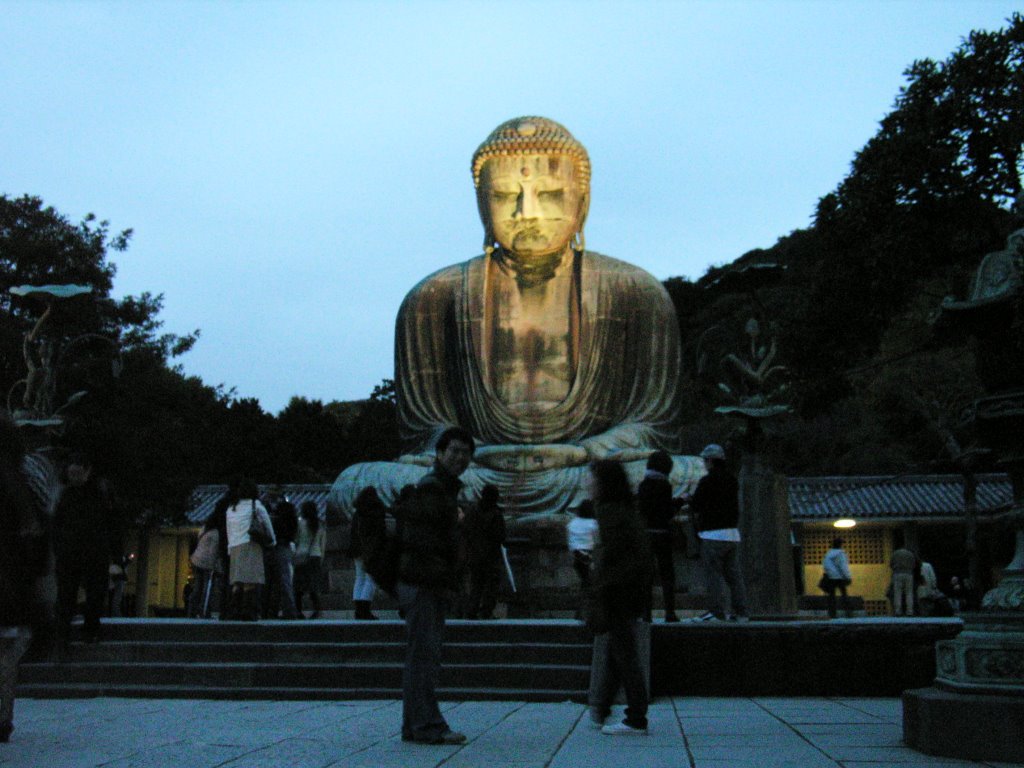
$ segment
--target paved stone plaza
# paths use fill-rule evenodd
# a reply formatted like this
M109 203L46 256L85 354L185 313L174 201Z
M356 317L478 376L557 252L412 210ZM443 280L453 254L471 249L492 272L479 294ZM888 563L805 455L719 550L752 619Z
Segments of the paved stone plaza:
M1008 766L1012 764L927 757L901 745L900 702L896 699L750 698L679 698L655 700L650 715L650 734L643 737L607 737L591 727L584 706L573 703L455 702L443 704L451 726L468 734L468 743L458 747L406 744L399 739L400 701L297 702L115 699L18 700L16 708L16 730L9 744L0 744L0 766L74 768L87 766L166 768L258 767L325 768L329 766L421 768L440 765L449 768L601 768L620 765L624 768L698 767L713 768L833 767Z

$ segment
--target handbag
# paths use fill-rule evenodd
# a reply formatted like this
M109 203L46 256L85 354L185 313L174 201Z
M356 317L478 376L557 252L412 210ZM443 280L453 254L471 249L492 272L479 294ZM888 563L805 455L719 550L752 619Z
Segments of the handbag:
M273 539L270 533L266 528L263 520L257 513L255 506L255 501L253 499L250 525L248 533L250 540L265 549L269 548L273 543Z
M219 533L215 527L202 533L190 560L194 567L210 571L217 570L219 562Z

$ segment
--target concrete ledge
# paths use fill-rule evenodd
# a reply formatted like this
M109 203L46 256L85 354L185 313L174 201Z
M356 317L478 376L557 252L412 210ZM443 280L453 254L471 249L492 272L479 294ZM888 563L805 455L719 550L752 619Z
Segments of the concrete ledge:
M721 622L658 624L652 626L652 691L653 695L724 696L898 696L906 689L927 686L935 679L935 642L956 636L964 626L959 619L841 619L830 621L751 622L747 623Z
M1006 762L1024 762L1024 698L1017 696L973 694L962 694L930 687L907 691L902 695L903 711L903 738L908 746L930 755L976 760L988 760Z

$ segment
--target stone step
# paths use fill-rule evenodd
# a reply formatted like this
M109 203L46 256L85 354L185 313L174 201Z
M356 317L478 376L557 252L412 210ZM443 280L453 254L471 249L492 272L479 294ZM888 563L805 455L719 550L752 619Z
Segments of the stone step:
M313 698L322 699L399 697L406 644L404 623L395 620L371 622L344 620L232 622L176 619L104 620L100 644L72 643L63 662L22 664L18 688L22 696L127 696L157 696L157 690L170 697L229 698ZM589 683L591 640L576 621L452 621L446 625L443 682L452 697L543 701L582 700Z
M19 684L17 696L28 698L87 698L98 697L176 699L281 700L323 700L340 701L382 699L402 699L401 687L348 688L240 687L208 687L169 685L135 685L110 682L101 685L77 683L39 683ZM454 687L437 688L438 698L445 701L473 701L586 702L586 689L568 691L550 688L522 689L509 689L493 687L466 688Z
M262 663L307 663L340 664L358 662L403 662L406 647L404 641L323 643L279 642L205 642L106 641L92 645L74 644L72 660L77 663ZM588 644L541 643L520 643L505 645L490 643L451 642L445 644L444 655L446 662L462 664L587 664L591 648Z
M334 664L229 663L107 663L75 662L24 664L18 673L22 686L36 683L69 684L160 686L267 688L335 688L370 689L380 687L401 689L402 662L377 662ZM571 691L586 688L589 678L589 665L513 664L449 664L444 665L445 684L455 687L477 688L532 689L545 688Z
M405 642L405 623L398 620L360 621L342 619L293 621L267 620L256 622L221 621L210 619L104 619L101 632L103 641L120 642L191 642L199 640L206 642L273 642L328 643ZM510 644L535 642L590 645L590 638L580 623L571 619L509 620L500 621L466 620L450 620L445 624L445 643L468 642Z

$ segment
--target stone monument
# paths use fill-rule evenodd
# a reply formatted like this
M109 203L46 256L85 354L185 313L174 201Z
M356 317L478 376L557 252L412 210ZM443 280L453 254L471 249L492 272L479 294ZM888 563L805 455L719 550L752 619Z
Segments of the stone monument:
M636 266L585 249L583 231L589 206L591 165L586 149L560 124L542 117L519 117L500 124L476 150L471 166L485 238L482 254L429 275L409 291L396 317L395 378L401 431L407 453L394 461L357 464L343 471L332 488L332 505L347 514L359 489L373 485L389 503L404 485L415 482L432 466L434 441L447 426L460 425L479 441L473 464L463 476L467 497L474 497L486 482L498 486L504 508L519 518L557 514L579 503L587 464L598 457L621 460L635 483L641 479L646 458L656 448L679 453L678 429L681 353L677 320L671 300L658 280ZM695 482L705 471L699 458L676 456L672 480L677 488Z
M716 412L742 420L743 426L740 441L742 456L739 478L740 529L743 542L742 555L748 614L753 618L772 619L795 618L797 611L796 585L794 575L787 479L771 470L764 453L765 425L775 418L790 413L788 402L789 377L787 369L776 362L777 346L774 335L764 340L760 322L751 317L744 329L749 341L749 350L745 358L732 352L723 359L723 368L732 373L731 382L720 382L720 388L734 403L716 408Z

